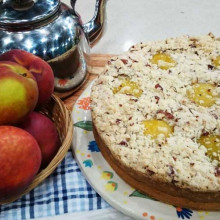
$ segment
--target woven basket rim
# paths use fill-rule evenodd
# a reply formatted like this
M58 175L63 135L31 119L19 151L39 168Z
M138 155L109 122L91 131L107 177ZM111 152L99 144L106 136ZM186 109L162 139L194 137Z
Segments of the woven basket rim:
M36 187L46 179L56 168L61 162L63 160L71 145L73 137L73 123L71 115L71 111L65 106L63 102L59 97L54 94L53 94L51 98L56 104L58 104L60 110L62 114L66 120L66 127L63 129L66 129L66 135L57 153L47 167L40 171L35 177L29 186L21 193L20 194L5 200L0 201L0 205L7 204L13 202L29 192Z

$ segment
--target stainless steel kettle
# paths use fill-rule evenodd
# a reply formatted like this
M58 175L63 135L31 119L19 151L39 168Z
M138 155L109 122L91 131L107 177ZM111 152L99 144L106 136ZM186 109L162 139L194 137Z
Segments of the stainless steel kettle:
M80 16L75 10L75 4L76 0L71 0L72 9L59 0L0 0L0 54L12 49L22 49L41 57L49 63L54 71L55 79L55 91L60 92L64 92L72 90L81 84L86 79L87 59L89 58L90 44L94 42L100 35L102 31L104 22L104 11L105 0L96 0L96 3L94 17L87 24L82 24Z

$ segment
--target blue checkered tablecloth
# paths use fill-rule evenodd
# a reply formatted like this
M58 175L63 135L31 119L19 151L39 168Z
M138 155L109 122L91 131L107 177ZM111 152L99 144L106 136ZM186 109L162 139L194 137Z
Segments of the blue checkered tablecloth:
M5 205L0 205L0 219L9 220L29 219L52 216L68 213L72 213L82 211L86 211L102 209L108 208L110 207L91 187L82 174L76 162L72 156L71 150L69 151L64 159L54 172L42 183L37 187L29 193L25 195L18 200L12 203Z

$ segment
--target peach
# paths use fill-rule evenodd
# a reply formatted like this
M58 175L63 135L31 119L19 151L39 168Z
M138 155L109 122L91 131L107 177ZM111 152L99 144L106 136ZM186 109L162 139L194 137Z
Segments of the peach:
M41 152L37 142L29 133L19 128L12 126L0 126L0 200L8 199L19 194L24 191L33 180L38 171L40 167L41 161Z
M54 157L59 149L60 143L59 136L56 128L53 122L47 117L37 112L31 112L26 119L20 126L22 128L31 134L37 141L40 147L42 154L42 161L41 168L45 168L50 162Z
M16 62L21 65L28 69L34 76L36 79L38 85L39 91L39 97L38 104L41 105L46 103L50 98L54 90L54 76L53 71L49 64L45 61L39 57L38 57L33 54L23 50L19 49L14 49L0 55L0 61L11 61Z
M29 113L33 111L37 103L38 99L38 88L35 79L31 73L25 68L14 62L4 61L0 61L0 125L12 124L16 124L22 121Z

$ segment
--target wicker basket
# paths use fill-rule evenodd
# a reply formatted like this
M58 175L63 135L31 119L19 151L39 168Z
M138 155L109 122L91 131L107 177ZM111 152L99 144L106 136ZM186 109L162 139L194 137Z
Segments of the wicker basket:
M66 108L63 102L57 96L53 95L51 99L45 106L41 107L38 111L49 117L55 123L57 130L59 134L60 140L62 144L59 149L59 150L53 159L50 163L45 169L41 170L29 186L25 190L25 191L20 194L10 198L6 200L1 200L1 197L0 200L0 205L10 203L18 199L25 194L29 192L33 189L48 177L55 169L65 156L70 146L72 141L73 131L73 123L71 117L70 111Z

